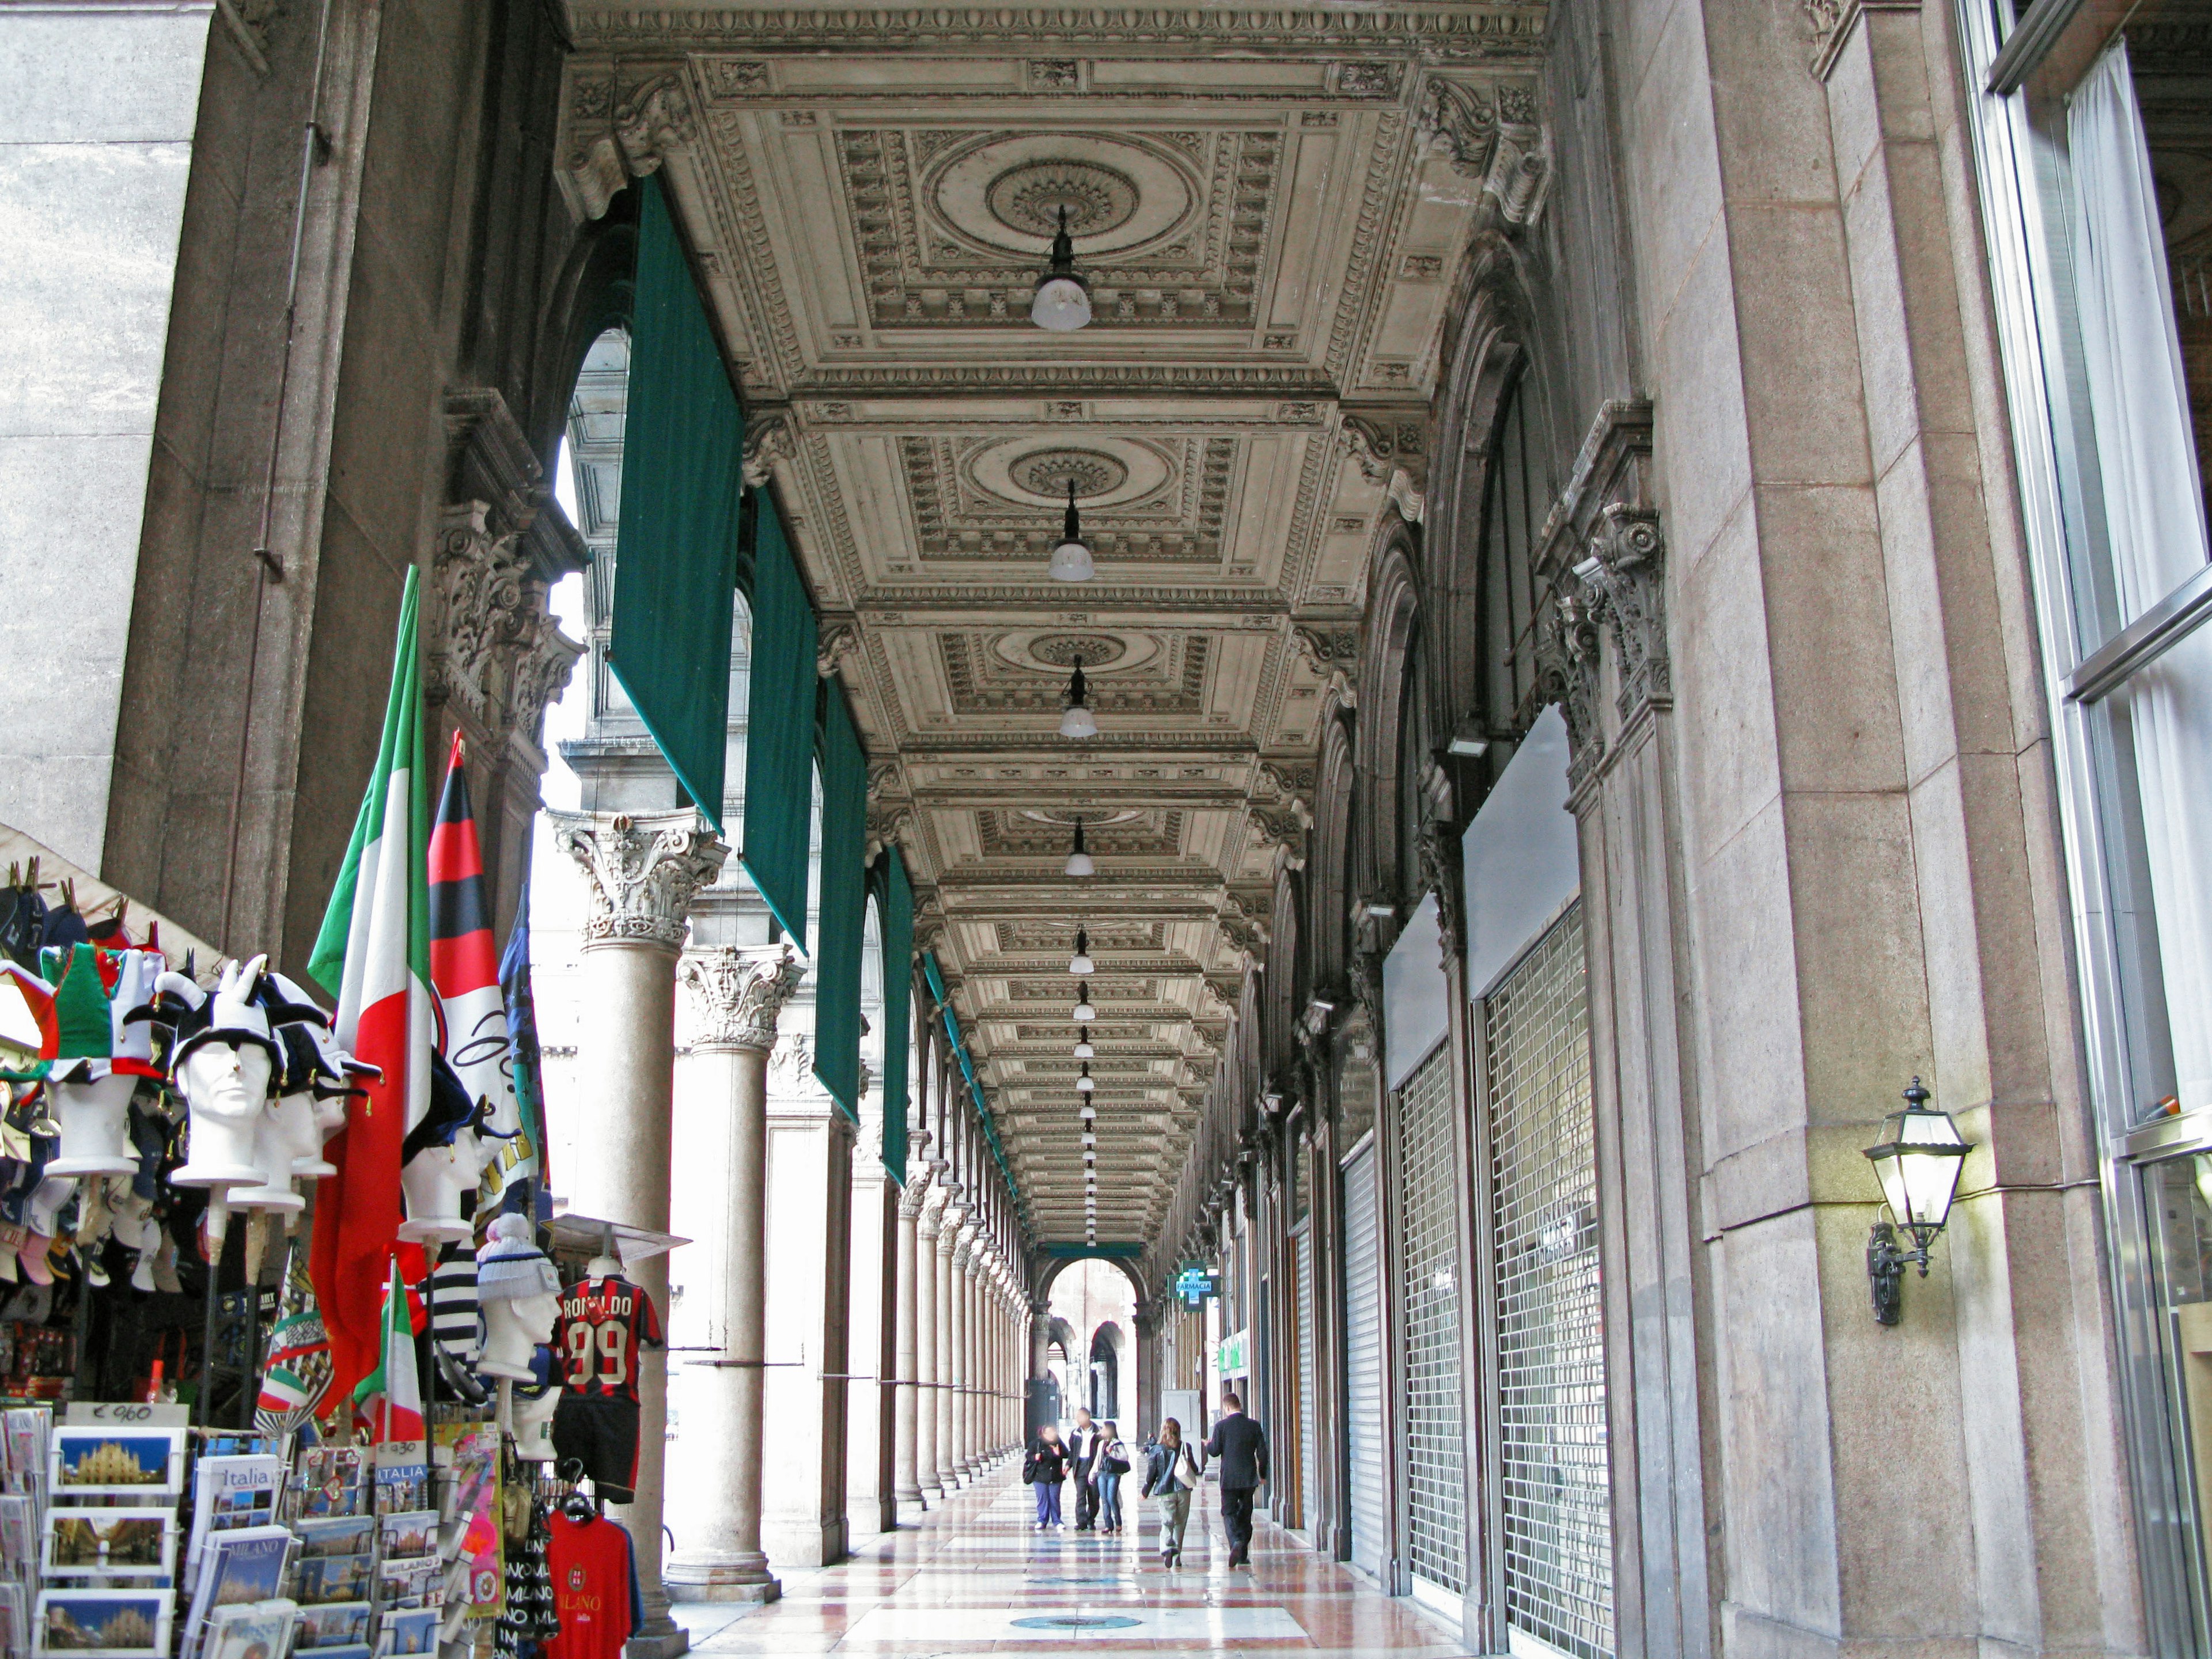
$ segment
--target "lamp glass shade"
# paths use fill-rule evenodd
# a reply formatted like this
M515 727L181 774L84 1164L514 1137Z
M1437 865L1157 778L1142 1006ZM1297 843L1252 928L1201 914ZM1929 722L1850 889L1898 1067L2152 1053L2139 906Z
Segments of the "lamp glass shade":
M1087 1037L1079 1036L1073 1048L1073 1056L1080 1060L1088 1060L1095 1056L1095 1048Z
M1086 953L1079 951L1071 958L1068 971L1074 975L1087 975L1094 972L1095 965L1091 957Z
M1077 1091L1083 1093L1090 1093L1095 1090L1095 1081L1086 1074L1079 1078L1076 1084Z
M1064 867L1064 874L1075 878L1086 878L1095 874L1095 865L1086 851L1076 850L1070 854Z
M1083 739L1097 736L1098 729L1091 712L1087 706L1079 703L1069 706L1064 713L1058 732L1061 737L1074 739Z
M1050 274L1039 283L1032 304L1031 315L1034 324L1051 332L1071 332L1082 328L1092 319L1091 306L1083 282L1071 274Z
M1079 1109L1079 1118L1086 1122L1095 1120L1097 1109L1086 1102Z
M1082 1138L1082 1145L1086 1147L1096 1146L1096 1133L1089 1130L1085 1130Z
M1885 1121L1882 1142L1866 1150L1893 1217L1907 1228L1940 1230L1946 1225L1968 1146L1947 1112L1915 1109L1891 1115Z
M1095 1009L1085 1000L1079 999L1073 1012L1073 1018L1079 1024L1086 1024L1095 1020Z
M1095 566L1091 551L1081 541L1066 539L1054 549L1049 563L1049 574L1055 580L1071 582L1090 580L1095 574Z

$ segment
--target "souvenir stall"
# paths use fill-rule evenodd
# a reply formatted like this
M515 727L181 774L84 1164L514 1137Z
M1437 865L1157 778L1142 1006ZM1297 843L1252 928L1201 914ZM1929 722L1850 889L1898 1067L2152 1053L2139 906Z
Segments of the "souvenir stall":
M632 1498L640 1415L635 1355L663 1342L662 1314L626 1266L679 1242L562 1216L546 1187L525 915L502 951L492 935L461 743L455 739L433 813L422 740L410 577L383 746L316 947L298 978L258 956L227 957L0 825L0 1659L600 1659L642 1621L629 1535L603 1509Z

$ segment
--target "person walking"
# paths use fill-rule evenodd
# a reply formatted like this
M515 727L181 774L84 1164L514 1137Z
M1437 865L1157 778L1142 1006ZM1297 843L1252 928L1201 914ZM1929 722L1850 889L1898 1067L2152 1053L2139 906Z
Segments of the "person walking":
M1079 1406L1075 1411L1073 1425L1067 1441L1072 1471L1076 1485L1076 1531L1091 1531L1097 1515L1097 1495L1093 1481L1100 1434L1088 1409Z
M1170 1568L1178 1565L1192 1497L1203 1474L1190 1446L1184 1441L1177 1419L1164 1419L1158 1439L1146 1446L1147 1469L1141 1495L1155 1498L1161 1529L1162 1566Z
M1116 1534L1123 1529L1123 1516L1119 1487L1122 1477L1131 1470L1127 1450L1118 1432L1118 1425L1111 1419L1102 1424L1093 1475L1097 1495L1097 1510L1101 1532Z
M1036 1495L1036 1529L1039 1531L1062 1528L1061 1485L1067 1473L1068 1454L1056 1425L1048 1423L1042 1427L1037 1439L1031 1443L1025 1455L1023 1475L1024 1482L1032 1486Z
M1269 1459L1266 1436L1261 1425L1243 1413L1240 1397L1232 1391L1223 1395L1224 1414L1205 1447L1206 1457L1220 1461L1221 1510L1231 1549L1229 1565L1232 1568L1248 1564L1253 1534L1252 1516L1255 1490L1268 1479Z

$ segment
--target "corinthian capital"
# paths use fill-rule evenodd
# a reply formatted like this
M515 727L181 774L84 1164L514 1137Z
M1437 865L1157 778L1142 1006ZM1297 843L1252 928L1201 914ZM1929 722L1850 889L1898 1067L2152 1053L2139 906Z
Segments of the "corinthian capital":
M691 811L649 815L550 813L557 843L582 867L592 884L592 909L584 928L584 948L612 944L639 944L679 950L686 936L689 906L698 893L714 882L730 850Z
M692 994L700 1024L694 1047L739 1048L766 1054L775 1044L779 1012L799 987L805 970L785 945L766 953L746 953L727 945L688 956L681 965L681 978Z

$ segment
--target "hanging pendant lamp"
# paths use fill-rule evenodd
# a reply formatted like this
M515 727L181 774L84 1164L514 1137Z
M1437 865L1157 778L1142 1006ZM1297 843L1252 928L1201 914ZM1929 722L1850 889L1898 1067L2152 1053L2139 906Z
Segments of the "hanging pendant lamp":
M1086 1060L1094 1057L1095 1051L1088 1036L1079 1028L1075 1035L1073 1057Z
M1088 878L1095 873L1095 865L1085 849L1082 819L1075 822L1072 851L1064 866L1064 874L1073 878Z
M1034 324L1051 332L1071 332L1082 328L1092 319L1086 282L1074 271L1072 238L1065 204L1059 210L1057 231L1052 246L1048 268L1039 280L1030 311Z
M1088 1067L1090 1064L1086 1061L1082 1064L1081 1073L1075 1086L1079 1093L1087 1094L1093 1092L1096 1086L1094 1079L1091 1077Z
M1088 580L1096 574L1091 552L1082 540L1074 479L1071 477L1068 486L1068 501L1063 522L1062 541L1053 550L1048 568L1050 575L1056 580L1071 582Z
M1087 689L1080 657L1075 661L1067 694L1069 700L1059 728L1060 736L1081 740L1097 736L1098 729L1087 700Z
M1087 951L1087 933L1079 927L1076 936L1075 952L1070 963L1068 971L1074 975L1088 975L1094 972L1094 964Z

